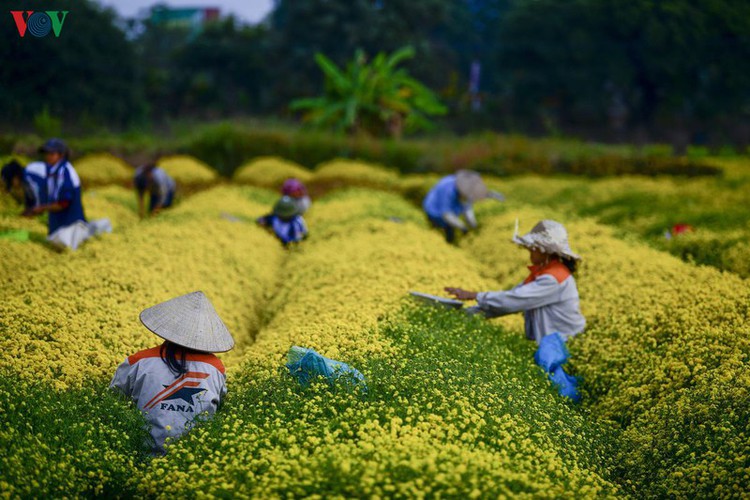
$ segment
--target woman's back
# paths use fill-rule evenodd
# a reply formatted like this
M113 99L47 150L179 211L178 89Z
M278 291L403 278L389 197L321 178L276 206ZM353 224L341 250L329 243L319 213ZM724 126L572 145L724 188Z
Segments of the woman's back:
M195 420L211 416L215 413L227 391L224 365L214 354L187 350L184 354L184 372L177 376L164 359L165 353L165 345L141 351L128 357L118 368L110 385L131 397L151 425L151 434L155 442L155 450L161 452L166 438L176 438L191 428ZM176 360L182 361L182 351L178 349Z

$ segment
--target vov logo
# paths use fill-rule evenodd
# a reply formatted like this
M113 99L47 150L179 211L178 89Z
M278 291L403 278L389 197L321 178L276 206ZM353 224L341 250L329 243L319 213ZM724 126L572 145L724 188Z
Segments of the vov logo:
M55 37L59 37L66 18L69 11L10 11L15 23L20 37L24 38L27 32L33 36L39 38L48 36L50 32L53 32Z

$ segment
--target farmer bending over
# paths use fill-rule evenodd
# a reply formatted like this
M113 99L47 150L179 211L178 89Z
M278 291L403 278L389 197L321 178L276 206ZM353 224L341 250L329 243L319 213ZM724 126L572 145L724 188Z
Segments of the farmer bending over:
M307 237L308 233L305 221L299 213L297 206L292 198L288 196L282 196L274 206L272 213L257 219L256 222L260 225L271 229L284 246L301 241Z
M311 206L311 199L304 184L299 180L295 178L289 178L283 183L282 190L282 195L291 197L297 208L299 215L303 215Z
M24 210L23 215L28 216L33 215L33 210L37 207L45 204L47 197L47 168L44 162L38 161L30 163L25 169L18 161L14 160L2 167L2 178L5 184L6 190L19 201L23 201L24 205Z
M478 173L470 170L459 170L455 174L444 177L429 191L423 202L423 208L432 226L441 229L445 232L446 241L450 243L454 242L456 229L465 233L478 227L472 204L482 199L491 198L502 200L503 196L499 193L489 191Z
M138 207L139 217L145 218L144 196L146 191L150 193L148 215L156 215L159 211L172 205L176 188L176 183L164 170L153 163L149 163L137 169L134 178L134 183L137 193Z

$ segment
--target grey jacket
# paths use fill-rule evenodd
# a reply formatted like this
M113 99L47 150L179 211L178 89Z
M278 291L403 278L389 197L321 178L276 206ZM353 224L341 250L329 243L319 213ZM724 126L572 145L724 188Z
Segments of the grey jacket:
M528 283L522 282L509 291L483 292L477 295L477 307L469 312L480 313L489 318L520 312L524 313L526 337L539 343L544 336L557 332L566 340L584 330L586 322L580 311L578 291L574 277L568 273L557 272L550 274L540 274Z

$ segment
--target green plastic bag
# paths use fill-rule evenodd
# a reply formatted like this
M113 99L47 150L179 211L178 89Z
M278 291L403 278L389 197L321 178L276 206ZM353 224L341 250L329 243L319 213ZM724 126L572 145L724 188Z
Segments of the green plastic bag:
M9 230L0 230L0 239L5 240L24 242L29 241L29 232L26 230L21 230L11 229Z

